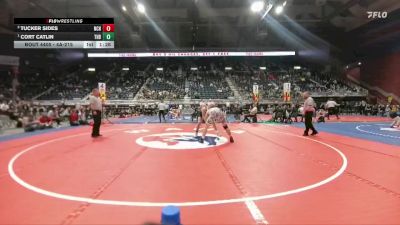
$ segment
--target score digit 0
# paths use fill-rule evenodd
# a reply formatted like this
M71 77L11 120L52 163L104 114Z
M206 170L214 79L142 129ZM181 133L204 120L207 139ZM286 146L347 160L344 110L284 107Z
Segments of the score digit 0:
M103 32L114 32L114 24L103 24Z
M114 33L112 32L103 32L103 33L102 37L103 41L114 41Z

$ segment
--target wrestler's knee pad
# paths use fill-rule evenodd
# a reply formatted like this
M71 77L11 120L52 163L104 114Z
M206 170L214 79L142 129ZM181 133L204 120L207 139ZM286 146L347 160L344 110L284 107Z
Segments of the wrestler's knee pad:
M224 124L223 127L225 130L228 129L228 125L226 124Z

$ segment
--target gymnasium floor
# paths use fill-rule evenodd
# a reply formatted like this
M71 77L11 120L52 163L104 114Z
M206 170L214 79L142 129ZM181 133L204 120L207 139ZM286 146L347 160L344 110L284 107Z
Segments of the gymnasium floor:
M205 144L199 144L194 136L194 124L175 121L165 124L155 124L153 116L118 120L102 126L103 137L95 139L90 138L90 127L64 128L28 134L17 134L0 137L0 224L142 224L146 222L160 222L162 206L173 204L180 206L182 224L381 224L400 224L400 130L387 129L389 122L386 118L350 116L316 125L321 133L314 137L302 137L303 124L284 125L264 123L252 124L230 123L236 143L231 144L225 137L217 138L214 131L209 131Z

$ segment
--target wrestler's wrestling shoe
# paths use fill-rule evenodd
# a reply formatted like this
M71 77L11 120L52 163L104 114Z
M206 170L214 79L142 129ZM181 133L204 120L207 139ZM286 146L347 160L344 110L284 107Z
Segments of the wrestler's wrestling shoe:
M234 143L234 141L233 137L230 137L230 143Z

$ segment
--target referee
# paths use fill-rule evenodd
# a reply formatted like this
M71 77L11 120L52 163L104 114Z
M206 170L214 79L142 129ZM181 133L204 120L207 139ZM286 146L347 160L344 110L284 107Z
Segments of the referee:
M89 96L90 109L91 109L94 122L91 136L94 138L101 136L100 131L101 122L102 114L102 100L99 98L100 94L98 89L96 88L92 90L92 95Z
M159 110L158 114L160 123L161 123L161 116L163 119L165 123L166 121L165 117L166 111L168 108L168 107L163 101L162 99L161 101L158 105L158 110Z
M304 106L304 110L303 108L305 119L305 126L306 128L304 132L303 136L308 136L308 133L310 129L312 130L312 134L310 135L314 135L318 134L317 130L314 128L312 120L313 115L315 111L315 103L309 92L304 92L303 95L304 100L305 98Z

